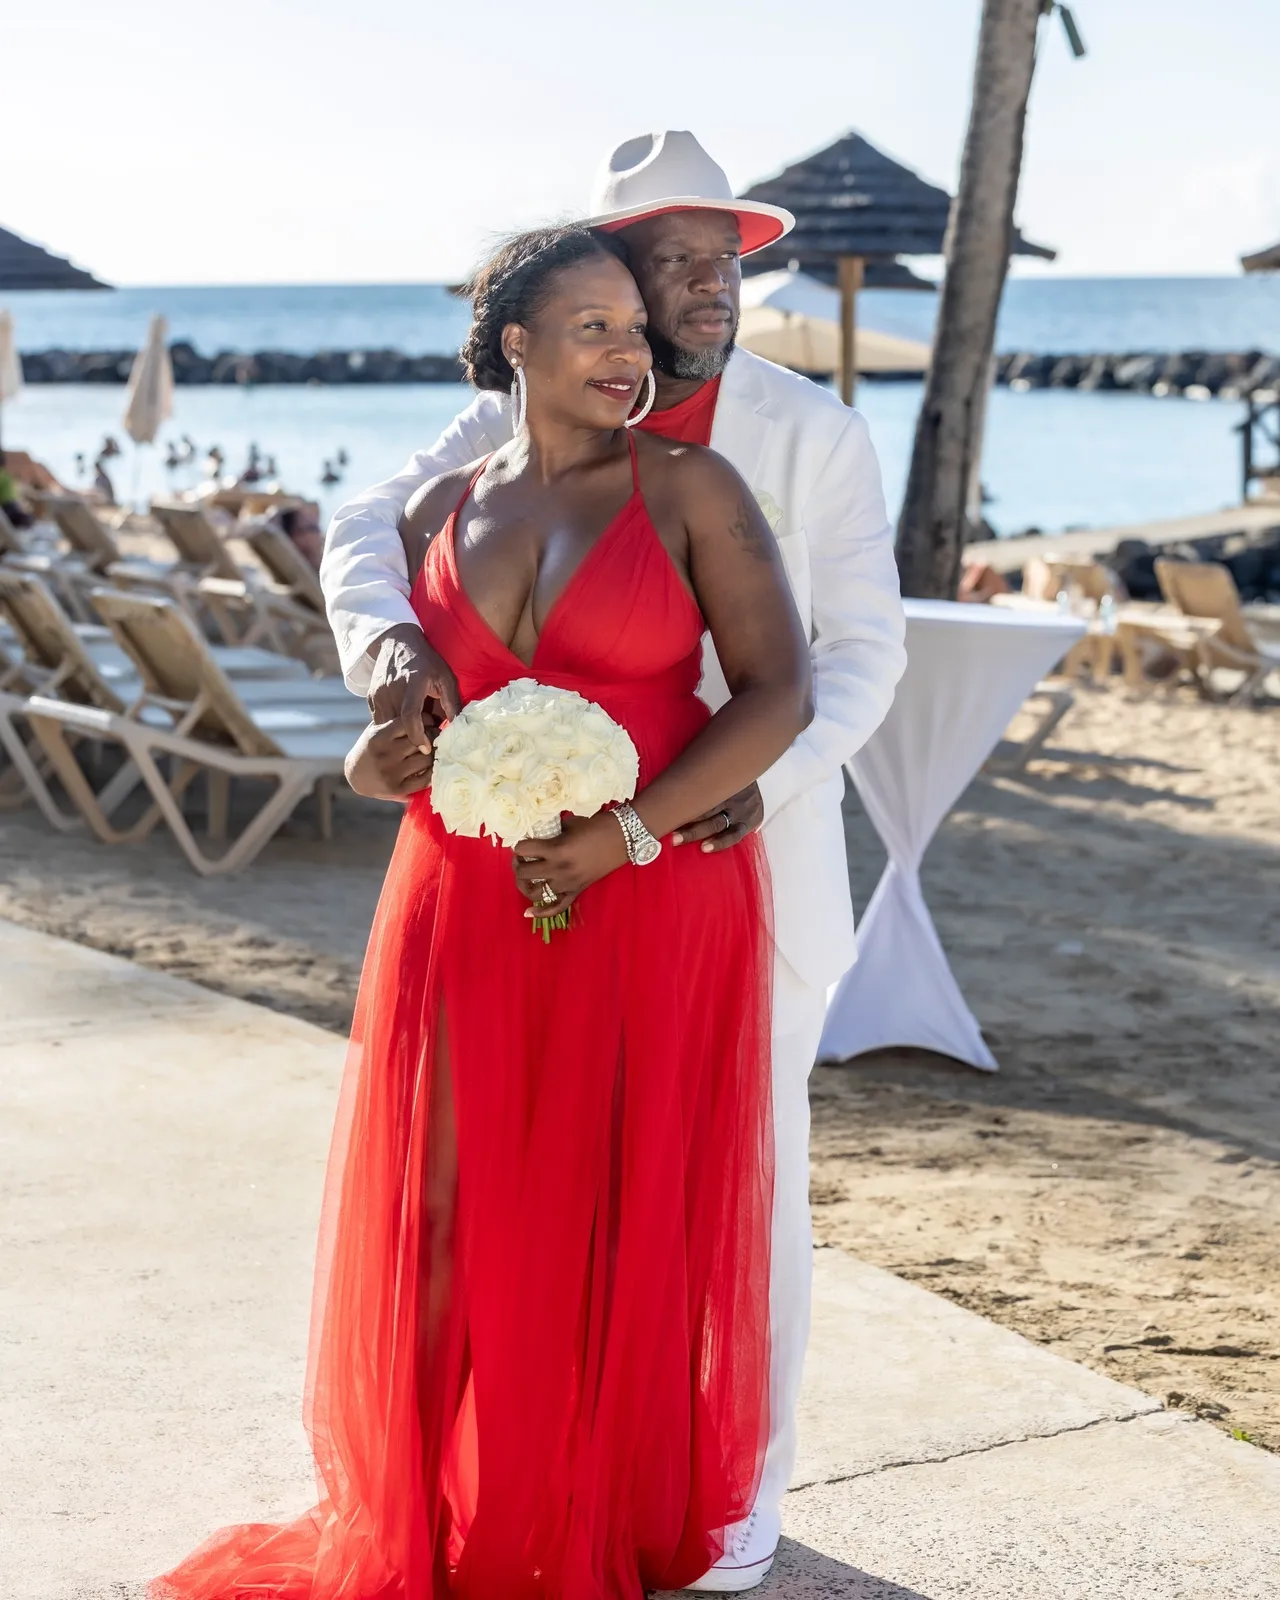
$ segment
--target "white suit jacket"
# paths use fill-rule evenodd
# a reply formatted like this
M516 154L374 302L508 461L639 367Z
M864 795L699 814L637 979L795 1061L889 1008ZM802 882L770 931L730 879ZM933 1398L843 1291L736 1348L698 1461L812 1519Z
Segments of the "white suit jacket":
M864 420L824 388L739 349L725 368L710 443L733 464L753 491L775 533L802 622L811 637L815 716L809 727L760 781L766 816L764 835L773 882L776 945L803 980L818 986L835 981L852 963L855 951L841 812L844 765L882 721L905 663L903 614L878 465ZM409 604L408 566L396 526L408 500L423 481L478 459L511 438L509 397L483 391L429 450L416 453L402 473L342 506L329 528L321 577L347 683L357 694L366 691L372 669L366 651L388 627L417 620ZM729 698L725 680L708 638L700 694L714 711Z

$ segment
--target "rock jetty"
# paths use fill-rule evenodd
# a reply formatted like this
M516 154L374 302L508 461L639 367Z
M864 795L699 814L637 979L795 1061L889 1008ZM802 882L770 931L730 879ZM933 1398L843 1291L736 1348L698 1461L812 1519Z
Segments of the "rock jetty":
M1277 526L1269 529L1199 538L1153 547L1139 539L1123 539L1101 561L1115 572L1131 599L1157 601L1162 597L1155 569L1156 558L1216 563L1229 568L1243 601L1273 603L1280 599L1280 506L1276 507Z
M462 367L456 355L408 355L389 349L322 351L307 355L271 350L248 353L224 351L207 358L188 343L180 341L169 346L176 385L352 384L455 383L462 381ZM23 376L27 383L125 383L136 353L131 350L80 351L55 349L22 353Z
M1130 391L1160 396L1183 395L1192 398L1234 399L1280 391L1280 356L1256 350L1232 353L1194 351L1174 353L1048 354L1016 353L996 357L996 381L1017 390L1060 388L1088 391Z
M1280 356L1255 350L1235 353L1190 352L1170 353L1051 354L1015 353L996 357L996 381L1017 390L1060 388L1088 391L1126 391L1204 399L1273 395L1280 390ZM456 383L462 381L462 365L455 355L408 355L393 349L334 350L305 355L285 351L221 352L208 357L181 340L170 346L175 382L180 385L395 384ZM26 383L122 383L127 381L135 352L131 350L78 351L51 349L21 355Z

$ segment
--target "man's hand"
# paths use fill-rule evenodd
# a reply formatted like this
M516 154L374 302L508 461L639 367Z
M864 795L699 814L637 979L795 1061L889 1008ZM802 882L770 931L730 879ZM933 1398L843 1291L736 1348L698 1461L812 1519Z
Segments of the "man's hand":
M731 848L759 828L764 820L764 807L758 785L753 783L707 814L682 827L672 835L672 843L677 845L700 841L703 852L710 853Z
M380 724L397 722L409 743L423 754L429 754L436 725L455 716L461 707L455 675L440 655L430 646L420 628L404 623L390 629L376 642L376 653L367 699L373 722Z

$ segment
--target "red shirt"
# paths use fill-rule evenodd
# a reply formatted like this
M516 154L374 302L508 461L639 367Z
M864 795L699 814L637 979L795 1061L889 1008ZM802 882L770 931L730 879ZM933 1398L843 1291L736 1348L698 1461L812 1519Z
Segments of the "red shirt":
M637 425L639 430L681 442L709 446L721 378L717 377L705 383L683 402L664 410L651 410L647 417Z

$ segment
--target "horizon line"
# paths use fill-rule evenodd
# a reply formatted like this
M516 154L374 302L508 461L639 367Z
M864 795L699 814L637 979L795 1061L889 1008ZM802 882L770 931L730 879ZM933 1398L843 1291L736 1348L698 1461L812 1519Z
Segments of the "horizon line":
M457 279L357 279L298 280L252 279L208 281L118 282L96 289L0 289L0 301L11 295L91 295L96 298L119 290L159 292L178 289L260 289L439 288L450 289ZM1248 273L1238 270L1234 272L1181 272L1119 271L1107 273L1066 273L1038 271L1024 274L1010 274L1008 281L1047 283L1085 282L1242 282L1280 278L1280 273ZM861 293L923 293L929 291L911 288L871 287Z

